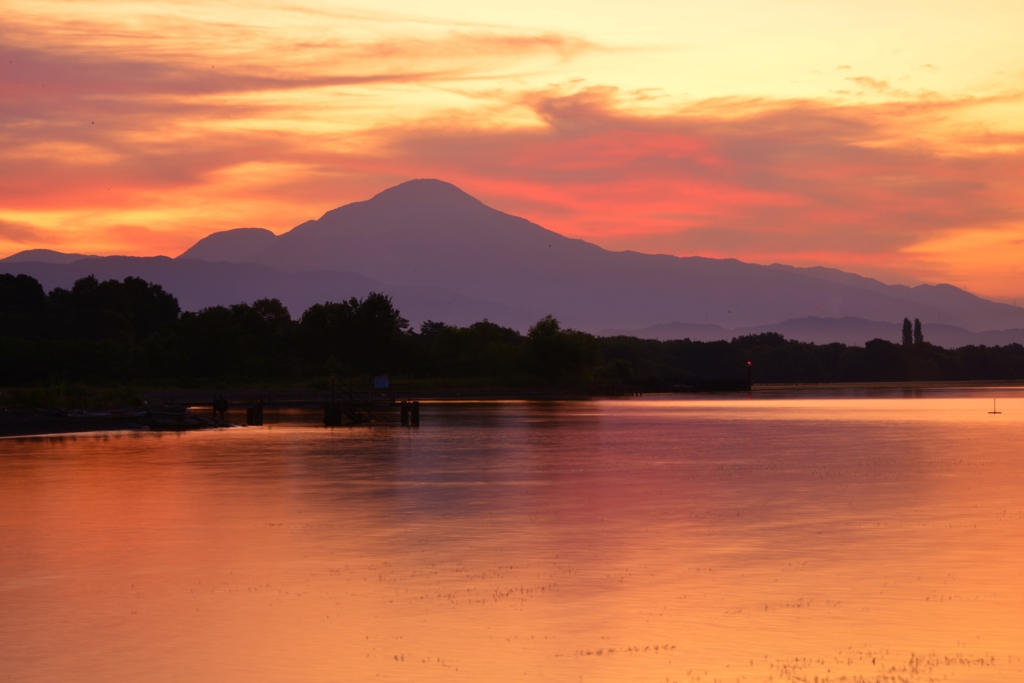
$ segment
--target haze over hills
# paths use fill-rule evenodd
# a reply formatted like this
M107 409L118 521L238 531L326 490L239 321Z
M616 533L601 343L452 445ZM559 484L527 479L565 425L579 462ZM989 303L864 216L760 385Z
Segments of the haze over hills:
M371 292L382 292L390 295L403 315L416 326L429 319L465 326L490 316L518 329L525 329L544 314L537 311L524 311L492 302L482 301L440 288L388 285L356 273L325 271L286 273L262 265L211 262L195 259L174 260L167 257L135 257L114 256L96 259L80 260L70 264L0 261L0 272L28 274L40 281L47 292L56 287L70 288L77 279L94 274L99 280L118 279L134 276L159 284L177 297L183 310L198 310L204 307L254 301L261 298L279 298L296 318L313 304L365 296Z
M523 329L545 313L554 314L564 325L594 332L610 329L638 330L673 321L725 329L760 328L810 316L896 323L907 317L973 331L1024 328L1024 309L988 301L947 285L910 287L890 285L833 269L754 265L735 260L614 252L554 233L526 220L490 208L454 186L438 180L415 180L390 188L368 200L342 206L279 236L255 227L212 233L169 264L145 266L152 279L180 297L185 308L272 296L282 298L296 314L307 301L337 300L360 293L369 284L393 294L406 316L415 321L432 318L462 325L471 316ZM1 262L6 269L27 267L21 254ZM82 269L78 263L67 264L70 272L98 271L97 261ZM214 261L235 263L211 269L188 265ZM46 277L57 278L51 267Z
M671 340L688 338L694 341L707 341L728 340L739 336L769 332L776 332L788 339L817 344L841 343L852 346L861 346L873 339L882 339L899 344L902 334L902 324L867 320L856 318L821 318L812 316L798 319L793 319L770 325L727 329L717 325L690 324L677 322L657 325L637 330L606 329L599 332L603 336L627 335L647 339ZM1001 346L1014 343L1024 344L1024 329L974 332L959 327L938 323L924 323L923 328L925 341L947 348L957 348L970 345Z
M990 329L992 321L1001 319L1007 308L1012 310L1016 307L990 301L973 295L959 288L948 284L930 285L925 284L912 287L901 285L888 285L877 280L838 270L819 266L802 268L772 263L772 268L792 271L818 279L845 284L860 288L887 294L933 307L950 315L949 319L944 321L941 317L933 322L949 323L959 320L974 329Z

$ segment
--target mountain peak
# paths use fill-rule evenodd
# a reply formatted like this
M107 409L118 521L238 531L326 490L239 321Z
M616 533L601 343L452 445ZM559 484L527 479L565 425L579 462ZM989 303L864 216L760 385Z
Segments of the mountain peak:
M433 288L525 311L554 313L567 327L636 329L671 320L737 329L818 314L832 318L854 317L900 323L906 317L976 329L1024 328L1024 310L971 298L942 289L895 286L824 268L802 269L758 266L737 261L608 251L593 244L561 236L529 221L489 207L450 183L435 179L416 179L392 187L367 200L346 204L277 237L268 232L239 230L223 233L187 252L187 257L220 260L235 259L291 272L338 271L356 273L393 286ZM249 251L263 235L268 246ZM215 246L228 249L222 256Z
M384 190L370 199L367 203L387 203L454 206L461 205L468 207L475 207L484 206L481 202L453 184L437 179L414 179Z

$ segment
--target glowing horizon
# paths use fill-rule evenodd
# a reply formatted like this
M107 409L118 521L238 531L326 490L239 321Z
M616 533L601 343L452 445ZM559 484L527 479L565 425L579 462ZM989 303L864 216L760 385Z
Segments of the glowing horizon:
M252 225L280 232L411 178L432 177L453 183L489 205L607 248L835 267L894 283L948 282L1001 301L1024 297L1024 283L1017 264L1024 260L1024 103L1024 50L1014 30L1024 21L1024 6L1008 2L946 3L810 3L788 0L770 7L748 0L706 5L524 2L498 9L452 1L338 5L308 2L220 3L35 2L13 1L0 31L0 161L0 255L35 248L100 254L177 255L209 232Z

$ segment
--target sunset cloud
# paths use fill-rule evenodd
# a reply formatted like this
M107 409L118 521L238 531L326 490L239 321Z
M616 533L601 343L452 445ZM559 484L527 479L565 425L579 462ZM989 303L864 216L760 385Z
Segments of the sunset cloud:
M18 244L41 244L47 242L47 237L42 232L29 224L0 220L0 240Z
M847 77L844 80L853 82L863 87L883 92L887 92L892 89L888 82L861 75L860 77Z
M437 177L453 182L495 207L610 248L740 258L748 261L830 265L906 283L956 278L992 295L1024 298L1024 282L1010 270L1010 254L1024 256L1024 135L1017 124L1024 100L1006 81L992 81L988 91L944 91L931 52L917 50L900 68L854 51L818 63L813 86L795 85L752 94L733 84L714 90L703 71L725 78L724 62L689 63L691 48L672 50L663 43L639 46L606 33L503 25L482 15L455 20L299 3L254 5L243 22L231 5L163 2L142 13L127 3L89 3L16 5L0 38L0 254L36 246L91 253L179 253L210 231L255 224L280 232L344 203L362 199L410 177ZM759 59L747 59L753 84L765 80ZM598 20L581 14L580 27Z
M1024 217L1024 201L1014 188L1024 177L1024 154L1019 150L974 154L950 154L921 143L918 133L979 102L911 103L881 106L833 106L812 102L719 101L699 103L657 116L633 114L615 92L602 89L565 94L553 90L527 98L548 126L538 130L470 134L437 126L402 134L389 147L394 158L438 177L453 178L507 210L522 213L555 230L611 246L683 254L697 253L769 261L805 262L827 258L829 262L870 263L884 269L911 266L903 250L921 242L962 230L1018 224ZM1019 136L1008 134L1002 142L1019 147ZM495 157L504 160L498 169L489 161Z

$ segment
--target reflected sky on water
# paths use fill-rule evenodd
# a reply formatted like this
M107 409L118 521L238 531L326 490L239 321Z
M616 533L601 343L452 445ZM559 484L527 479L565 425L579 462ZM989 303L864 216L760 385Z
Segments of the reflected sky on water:
M267 427L175 434L121 433L1 440L0 459L0 680L35 681L383 681L517 680L586 681L1015 681L1024 680L1024 396L1012 391L954 390L870 396L775 394L769 399L649 397L619 401L425 404L422 427L322 428L313 413L267 414ZM988 415L995 394L1001 415Z

